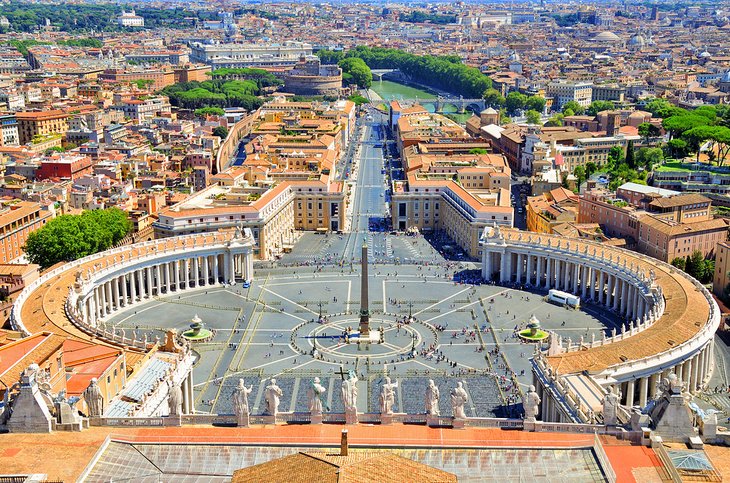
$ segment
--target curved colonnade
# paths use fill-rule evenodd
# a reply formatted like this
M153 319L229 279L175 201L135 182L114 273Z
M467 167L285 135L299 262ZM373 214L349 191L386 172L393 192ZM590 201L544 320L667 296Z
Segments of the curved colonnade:
M188 235L149 241L120 247L79 259L47 272L23 290L16 300L11 313L11 326L27 335L48 329L61 335L86 339L94 338L111 345L121 345L133 350L147 350L147 341L138 341L106 327L105 320L117 311L149 299L190 289L231 282L236 279L252 280L253 276L253 249L255 242L249 229L222 232Z
M611 385L620 388L624 406L645 405L658 391L659 381L674 372L692 392L703 389L712 374L714 357L712 341L720 322L720 310L707 290L698 282L673 266L630 251L593 242L494 227L486 227L480 239L482 251L482 277L503 284L516 283L543 290L556 289L571 293L620 315L627 321L621 330L599 340L563 341L553 333L548 353L537 353L532 362L537 391L563 392L557 399L567 399L561 376L587 374L604 389ZM561 416L559 408L550 406L550 401L557 398L543 397L543 420L577 419L590 420L593 407L582 407L575 394L571 398L574 407Z

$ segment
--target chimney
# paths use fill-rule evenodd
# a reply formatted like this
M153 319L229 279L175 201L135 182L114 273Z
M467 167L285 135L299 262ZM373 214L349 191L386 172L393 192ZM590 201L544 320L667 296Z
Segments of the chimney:
M341 435L341 441L340 456L348 456L348 431L347 429L343 429Z

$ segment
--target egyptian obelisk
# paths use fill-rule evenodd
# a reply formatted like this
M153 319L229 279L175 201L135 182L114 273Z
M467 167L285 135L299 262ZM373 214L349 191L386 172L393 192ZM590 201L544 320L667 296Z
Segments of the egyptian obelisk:
M368 272L367 268L368 262L368 248L367 243L364 239L362 247L362 253L361 268L362 272L361 279L361 303L359 328L360 338L368 337L370 332L369 325L369 319L370 317L368 307Z

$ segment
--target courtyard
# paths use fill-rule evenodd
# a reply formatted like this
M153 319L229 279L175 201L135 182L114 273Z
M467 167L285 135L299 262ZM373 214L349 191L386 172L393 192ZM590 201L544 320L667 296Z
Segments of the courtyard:
M471 262L448 262L422 238L370 233L369 304L372 329L382 331L382 343L358 344L356 338L344 338L346 330L357 330L360 301L360 258L317 259L315 253L332 253L336 246L352 244L347 237L306 235L300 239L293 253L275 263L258 264L255 279L247 289L241 285L210 287L167 296L118 312L108 321L119 330L154 339L168 329L186 330L196 314L215 335L206 341L192 343L198 358L194 370L196 413L232 414L231 395L240 378L254 387L250 402L254 415L263 411L265 386L273 377L284 392L279 410L295 412L306 411L308 387L316 376L327 389L326 406L333 412L344 412L339 394L342 375L353 370L358 377L358 411L377 412L379 388L386 374L398 383L395 411L421 414L424 410L424 392L430 378L441 390L440 414L452 415L447 393L461 380L468 393L467 415L472 417L513 416L519 415L520 389L531 383L529 359L535 347L518 339L516 332L523 329L533 314L544 327L576 342L609 333L619 322L613 314L586 304L580 312L544 302L544 294L500 286L457 283L453 278L472 281L478 278Z

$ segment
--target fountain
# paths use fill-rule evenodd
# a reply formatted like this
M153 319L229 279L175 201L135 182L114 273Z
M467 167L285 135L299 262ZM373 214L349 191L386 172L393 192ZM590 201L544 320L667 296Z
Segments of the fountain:
M191 321L190 329L183 332L182 335L183 338L192 342L199 342L206 341L212 338L214 334L212 331L204 327L202 320L196 314Z
M543 340L550 335L545 331L541 330L541 325L539 320L533 314L530 318L526 329L522 330L517 334L523 339L532 342L538 342Z

